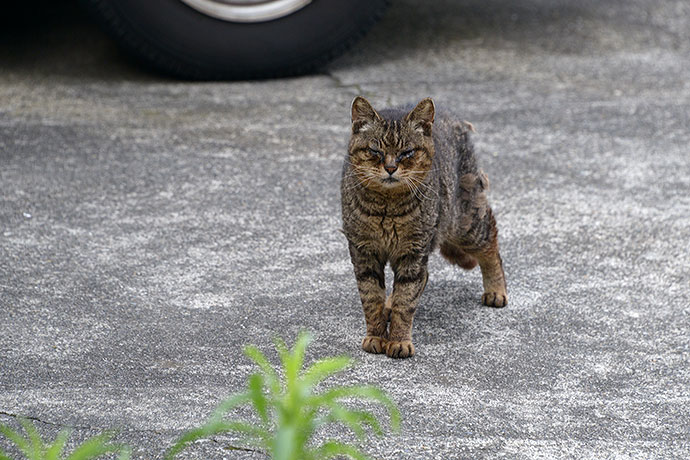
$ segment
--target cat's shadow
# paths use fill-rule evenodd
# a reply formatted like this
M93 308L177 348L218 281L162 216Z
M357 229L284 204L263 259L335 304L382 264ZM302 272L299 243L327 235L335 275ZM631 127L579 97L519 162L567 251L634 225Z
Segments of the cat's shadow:
M481 286L476 286L469 280L457 280L451 281L439 280L429 282L423 294L418 308L415 315L415 325L414 332L415 336L423 335L425 343L434 344L448 343L449 337L464 336L476 317L485 307L481 303Z

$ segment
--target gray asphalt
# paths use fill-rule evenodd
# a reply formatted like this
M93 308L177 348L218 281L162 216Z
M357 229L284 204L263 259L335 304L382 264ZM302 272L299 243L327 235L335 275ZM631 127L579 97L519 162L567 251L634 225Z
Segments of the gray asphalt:
M254 368L241 352L243 345L254 342L277 363L271 340L278 334L291 342L301 328L311 330L315 338L307 359L345 353L356 358L356 367L334 379L333 383L372 383L387 390L403 411L402 433L365 442L363 448L378 459L690 459L690 258L687 251L690 238L690 5L685 0L527 1L396 1L383 20L356 48L317 75L276 81L212 83L176 82L138 70L86 19L56 20L3 39L0 64L0 422L17 426L16 415L31 416L46 436L65 426L75 427L73 442L107 428L120 428L117 438L136 446L135 458L158 458L174 437L203 420L223 397L240 389ZM479 160L490 178L510 296L510 306L500 310L481 307L481 274L452 268L437 255L430 260L430 280L415 321L416 357L400 362L360 351L364 323L340 222L338 182L349 129L349 103L359 93L378 107L415 102L428 95L473 123ZM228 435L191 447L185 459L266 458L261 453L229 450L242 443Z

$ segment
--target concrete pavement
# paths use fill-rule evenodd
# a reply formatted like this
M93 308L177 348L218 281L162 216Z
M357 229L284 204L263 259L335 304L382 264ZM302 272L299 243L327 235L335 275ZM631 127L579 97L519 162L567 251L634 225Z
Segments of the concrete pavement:
M377 459L690 458L690 329L689 324L690 142L690 9L685 1L438 1L434 2L396 1L382 22L362 42L319 75L276 81L212 83L175 82L142 72L122 58L109 40L83 20L53 21L6 43L0 54L0 422L16 425L15 415L32 416L43 434L52 435L62 426L75 427L74 441L104 429L120 428L118 439L136 446L135 458L159 458L174 437L203 420L223 397L240 389L253 368L240 349L251 342L270 354L276 333L290 341L305 327L316 336L308 359L343 353L356 357L357 366L332 381L380 385L398 402L404 419L401 435L367 441L364 449ZM414 102L428 95L475 124L479 160L490 178L510 296L509 307L498 310L481 307L481 275L452 268L437 255L430 260L430 279L415 321L416 357L400 362L360 351L364 323L339 218L339 174L349 130L349 102L361 93L378 106ZM266 458L259 453L226 449L240 444L237 438L222 436L189 449L184 459Z

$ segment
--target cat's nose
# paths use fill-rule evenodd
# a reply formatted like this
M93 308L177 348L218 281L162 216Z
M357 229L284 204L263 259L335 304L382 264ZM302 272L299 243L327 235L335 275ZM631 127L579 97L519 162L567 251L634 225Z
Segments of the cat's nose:
M390 175L391 175L399 168L395 165L385 165L384 168L389 174Z

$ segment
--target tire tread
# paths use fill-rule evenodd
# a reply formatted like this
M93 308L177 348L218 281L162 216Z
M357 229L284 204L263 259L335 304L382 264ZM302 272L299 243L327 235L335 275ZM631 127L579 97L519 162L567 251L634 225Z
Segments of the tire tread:
M203 67L190 62L158 45L135 30L118 12L112 5L112 0L81 0L92 15L118 43L127 54L150 69L176 78L188 80L228 80L282 78L307 74L320 69L330 61L343 54L365 35L381 18L391 0L371 0L378 4L367 18L355 26L356 30L344 40L317 56L290 66L272 70L238 69L230 70L216 66Z

